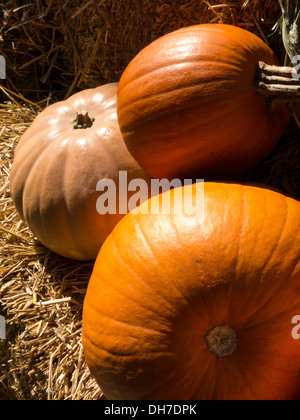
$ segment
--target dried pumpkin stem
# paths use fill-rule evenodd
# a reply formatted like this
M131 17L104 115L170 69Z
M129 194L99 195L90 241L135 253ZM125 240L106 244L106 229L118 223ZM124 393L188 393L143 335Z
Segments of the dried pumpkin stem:
M218 357L220 358L229 357L236 351L238 342L237 336L235 330L226 324L221 324L209 330L205 337L209 351L210 351Z
M256 88L258 92L272 101L273 100L277 102L287 103L296 102L300 102L300 77L294 67L284 67L269 65L259 61L259 64L256 76Z
M95 118L90 118L87 111L80 111L82 112L77 112L76 118L73 122L73 128L76 129L84 129L92 127L93 123L95 120Z

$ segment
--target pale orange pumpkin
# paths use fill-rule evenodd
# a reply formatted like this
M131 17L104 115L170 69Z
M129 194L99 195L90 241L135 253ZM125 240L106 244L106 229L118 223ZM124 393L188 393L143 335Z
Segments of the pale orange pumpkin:
M287 400L300 398L300 341L293 338L293 317L300 314L300 203L277 192L259 187L217 183L204 183L204 218L186 214L127 214L115 228L102 247L92 274L84 303L83 320L83 343L87 363L107 399L205 399L210 400L249 399ZM140 209L147 209L150 201L153 213L158 210L161 196L156 196L143 204ZM183 187L185 196L193 198L196 185ZM163 195L171 197L172 209L177 200L174 190Z
M33 233L46 247L65 257L81 260L92 260L96 257L103 242L124 214L119 214L118 188L119 171L127 171L128 183L133 179L138 178L149 182L150 178L141 168L129 153L121 136L116 114L116 104L117 82L77 93L68 99L50 106L39 114L19 142L12 167L10 183L12 198L21 217L29 226ZM116 214L99 214L95 205L101 193L96 190L97 182L102 179L111 179L117 186ZM127 208L127 202L120 205ZM128 196L132 196L132 191Z

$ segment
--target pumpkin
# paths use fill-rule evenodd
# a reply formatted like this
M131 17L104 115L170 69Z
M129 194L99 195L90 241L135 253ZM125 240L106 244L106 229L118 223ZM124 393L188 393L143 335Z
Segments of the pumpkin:
M115 214L100 214L97 209L97 201L101 193L96 190L99 180L108 179L115 183L118 195L119 171L127 171L128 184L132 179L142 179L149 183L150 179L129 153L124 143L120 132L116 114L117 82L76 93L67 100L50 105L38 115L21 139L16 149L11 172L10 185L12 197L20 217L26 222L36 237L49 249L65 257L78 260L91 260L95 259L103 242L117 223L125 215L118 212L119 204L127 207L127 202L117 203L117 210ZM134 194L128 193L128 199Z
M84 302L83 317L83 344L87 363L107 399L144 399L189 400L193 399L214 400L296 399L300 397L300 341L292 338L293 318L300 313L300 202L263 187L236 184L207 182L204 186L203 218L189 212L197 184L181 187L188 201L181 213L157 214L162 197L169 198L173 209L178 199L174 189L154 197L142 204L138 214L130 212L119 223L105 242L95 263ZM143 211L151 202L151 214Z
M125 142L130 152L140 165L154 178L176 178L199 177L209 180L227 180L242 176L270 153L277 143L288 125L290 117L289 111L285 104L275 102L270 106L269 96L256 88L256 77L260 62L270 65L278 64L274 54L268 46L254 34L235 26L219 24L203 24L183 28L165 35L148 45L135 56L123 73L119 83L117 108L120 127ZM278 87L282 86L282 78L278 78Z

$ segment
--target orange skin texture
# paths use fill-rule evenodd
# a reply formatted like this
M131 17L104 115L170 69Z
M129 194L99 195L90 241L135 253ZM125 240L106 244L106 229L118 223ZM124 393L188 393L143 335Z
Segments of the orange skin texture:
M120 132L116 113L117 83L112 83L94 89L90 89L77 93L65 101L51 105L38 115L17 146L11 172L10 185L12 197L20 216L29 226L36 237L49 249L65 257L77 260L91 260L95 259L103 242L124 215L120 214L99 215L95 203L102 192L96 191L97 182L104 178L113 179L118 187L119 171L128 171L128 183L131 179L140 178L150 182L150 177L146 174L129 153L125 145ZM90 117L96 118L91 128L74 130L73 123L76 113L83 110L88 111Z
M85 298L83 314L83 343L87 363L107 399L234 400L291 400L300 398L300 341L292 339L292 318L300 312L300 203L277 192L258 187L225 183L204 183L204 218L180 215L128 214L115 228L104 244L96 261ZM208 350L205 335L214 327L225 323L235 330L238 340L237 349L230 357L220 358ZM151 202L155 210L159 205L160 195L142 204L141 208ZM183 187L188 197L194 194L195 185ZM163 194L170 194L172 201L175 196L172 191Z
M290 114L286 106L279 106L271 110L267 106L264 99L255 89L255 75L259 60L269 64L278 64L273 52L263 41L253 34L236 26L217 24L203 24L180 29L164 36L147 46L131 61L121 77L118 90L118 117L121 131L125 142L130 152L143 168L154 178L184 178L196 176L208 180L228 180L245 173L271 152L288 126Z

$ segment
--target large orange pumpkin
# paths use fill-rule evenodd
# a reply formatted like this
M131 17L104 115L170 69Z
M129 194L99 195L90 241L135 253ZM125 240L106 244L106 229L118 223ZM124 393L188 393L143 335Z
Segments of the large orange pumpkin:
M121 131L128 149L140 165L154 178L199 177L212 180L228 179L242 175L270 153L280 139L288 124L290 115L286 105L279 104L270 106L269 101L265 100L262 89L258 92L255 79L260 61L273 66L278 61L269 47L260 39L250 32L234 26L217 24L204 24L179 29L156 40L145 48L129 63L120 80L118 92L118 117Z
M142 179L148 183L150 179L129 153L124 143L120 132L116 114L117 82L93 89L89 89L75 94L67 100L51 105L38 115L21 139L17 147L11 173L10 181L12 198L21 217L29 226L36 237L51 250L65 257L81 260L90 260L95 259L103 242L126 211L119 212L119 203L124 210L127 206L126 196L119 202L119 171L126 171L128 183L135 178ZM97 191L98 180L108 179L116 184L116 213L99 214L96 207L97 201L102 193ZM128 200L133 194L132 192L128 194Z
M92 274L85 299L83 317L83 343L88 366L108 399L212 399L218 400L241 399L296 399L300 397L300 341L292 338L293 318L300 313L300 203L279 193L260 187L220 183L204 183L204 218L181 214L127 214L115 228L101 249ZM152 198L141 206L142 210L151 202L153 213L158 209L162 195ZM193 198L195 186L183 187L185 196ZM174 200L174 191L163 193L169 196Z

